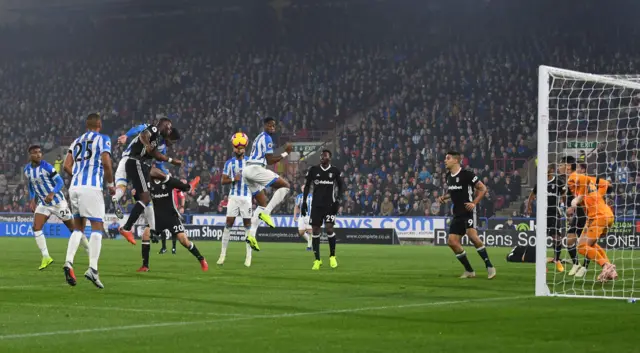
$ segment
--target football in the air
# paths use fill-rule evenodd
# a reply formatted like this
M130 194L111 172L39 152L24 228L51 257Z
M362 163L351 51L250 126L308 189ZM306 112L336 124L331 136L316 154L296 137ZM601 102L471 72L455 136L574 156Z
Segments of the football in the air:
M245 133L239 132L237 132L232 136L231 140L232 144L235 148L246 147L248 144L248 137Z

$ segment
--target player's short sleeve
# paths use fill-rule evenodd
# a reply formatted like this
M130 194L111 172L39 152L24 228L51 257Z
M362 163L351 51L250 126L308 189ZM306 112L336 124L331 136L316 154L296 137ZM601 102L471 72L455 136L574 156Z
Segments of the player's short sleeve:
M42 161L41 166L44 171L48 174L48 176L52 178L56 176L57 174L57 173L54 168L51 164L45 161Z
M295 205L298 206L300 205L303 197L303 194L298 194L296 197L295 201Z
M110 137L109 137L105 135L101 135L100 148L103 154L104 152L111 154L111 142Z
M73 141L70 145L68 149L68 153L74 154L73 153L74 148L77 143L77 139Z
M271 136L267 134L264 134L265 138L265 154L273 154L274 152L273 147L273 141Z
M474 174L474 173L470 171L466 171L467 179L470 185L471 184L473 186L477 185L480 181L479 177Z
M230 161L226 161L224 166L223 169L223 175L225 175L231 177L230 165Z

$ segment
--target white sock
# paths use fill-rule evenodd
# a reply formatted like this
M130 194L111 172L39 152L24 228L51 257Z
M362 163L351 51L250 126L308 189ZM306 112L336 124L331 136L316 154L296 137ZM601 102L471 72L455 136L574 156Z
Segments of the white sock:
M98 232L91 232L89 252L90 250L89 262L89 266L93 269L97 271L98 269L98 261L100 254L101 250L101 246L102 234Z
M291 189L285 188L281 188L277 190L276 190L268 204L266 208L265 207L265 212L270 215L273 210L283 201L288 194L290 190Z
M305 232L302 236L308 243L309 241L309 236L306 232L305 230Z
M124 192L120 187L116 187L115 195L113 197L116 201L120 201L120 199L124 196Z
M259 218L259 214L263 212L266 209L260 206L257 206L256 210L254 212L251 222L250 234L254 236L255 237L257 233L257 230L261 221Z
M153 204L149 203L145 208L144 210L144 214L147 221L149 225L150 229L155 231L155 220Z
M249 261L252 257L252 249L248 243L245 243L246 247L246 259L249 259ZM248 235L249 233L249 229L248 231L245 227L245 234Z
M35 231L34 233L35 237L35 240L39 249L40 249L43 258L44 257L48 257L50 256L48 251L45 237L42 231Z
M81 231L73 231L69 239L68 244L67 252L65 261L70 264L73 264L74 258L78 248L84 235Z
M80 244L87 252L88 254L89 248L89 241L84 233L82 233L81 243Z
M312 238L313 240L312 236L309 235L309 233L305 233L305 234L307 237L307 247L311 248L312 246Z
M225 227L223 231L221 243L222 243L221 251L220 256L226 256L226 253L229 242L230 236L230 228L229 228L225 226Z

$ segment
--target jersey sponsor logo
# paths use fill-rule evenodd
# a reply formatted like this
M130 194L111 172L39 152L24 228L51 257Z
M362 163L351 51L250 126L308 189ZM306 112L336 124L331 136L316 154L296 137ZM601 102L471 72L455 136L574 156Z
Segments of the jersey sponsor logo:
M449 187L448 185L448 190L462 190L463 188L462 186L458 185L450 185Z
M315 179L314 184L319 185L317 184L329 185L333 185L334 183L333 181L323 180L316 180Z
M162 198L169 197L170 194L168 193L162 193L160 194L152 194L153 198Z

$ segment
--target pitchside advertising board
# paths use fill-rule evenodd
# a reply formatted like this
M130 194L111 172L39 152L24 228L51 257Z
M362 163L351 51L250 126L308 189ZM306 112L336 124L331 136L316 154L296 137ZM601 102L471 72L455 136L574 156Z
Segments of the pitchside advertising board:
M429 239L433 238L433 233L434 229L441 229L446 227L447 219L443 217L345 217L339 216L336 220L336 229L340 228L351 229L391 229L396 231L397 237L401 239L412 238L425 238ZM193 215L191 223L197 225L214 225L223 226L226 222L226 217L223 215ZM297 228L297 222L289 215L274 215L272 217L277 229L286 227ZM240 226L242 221L239 218L234 225ZM260 229L268 227L263 223L261 223Z

